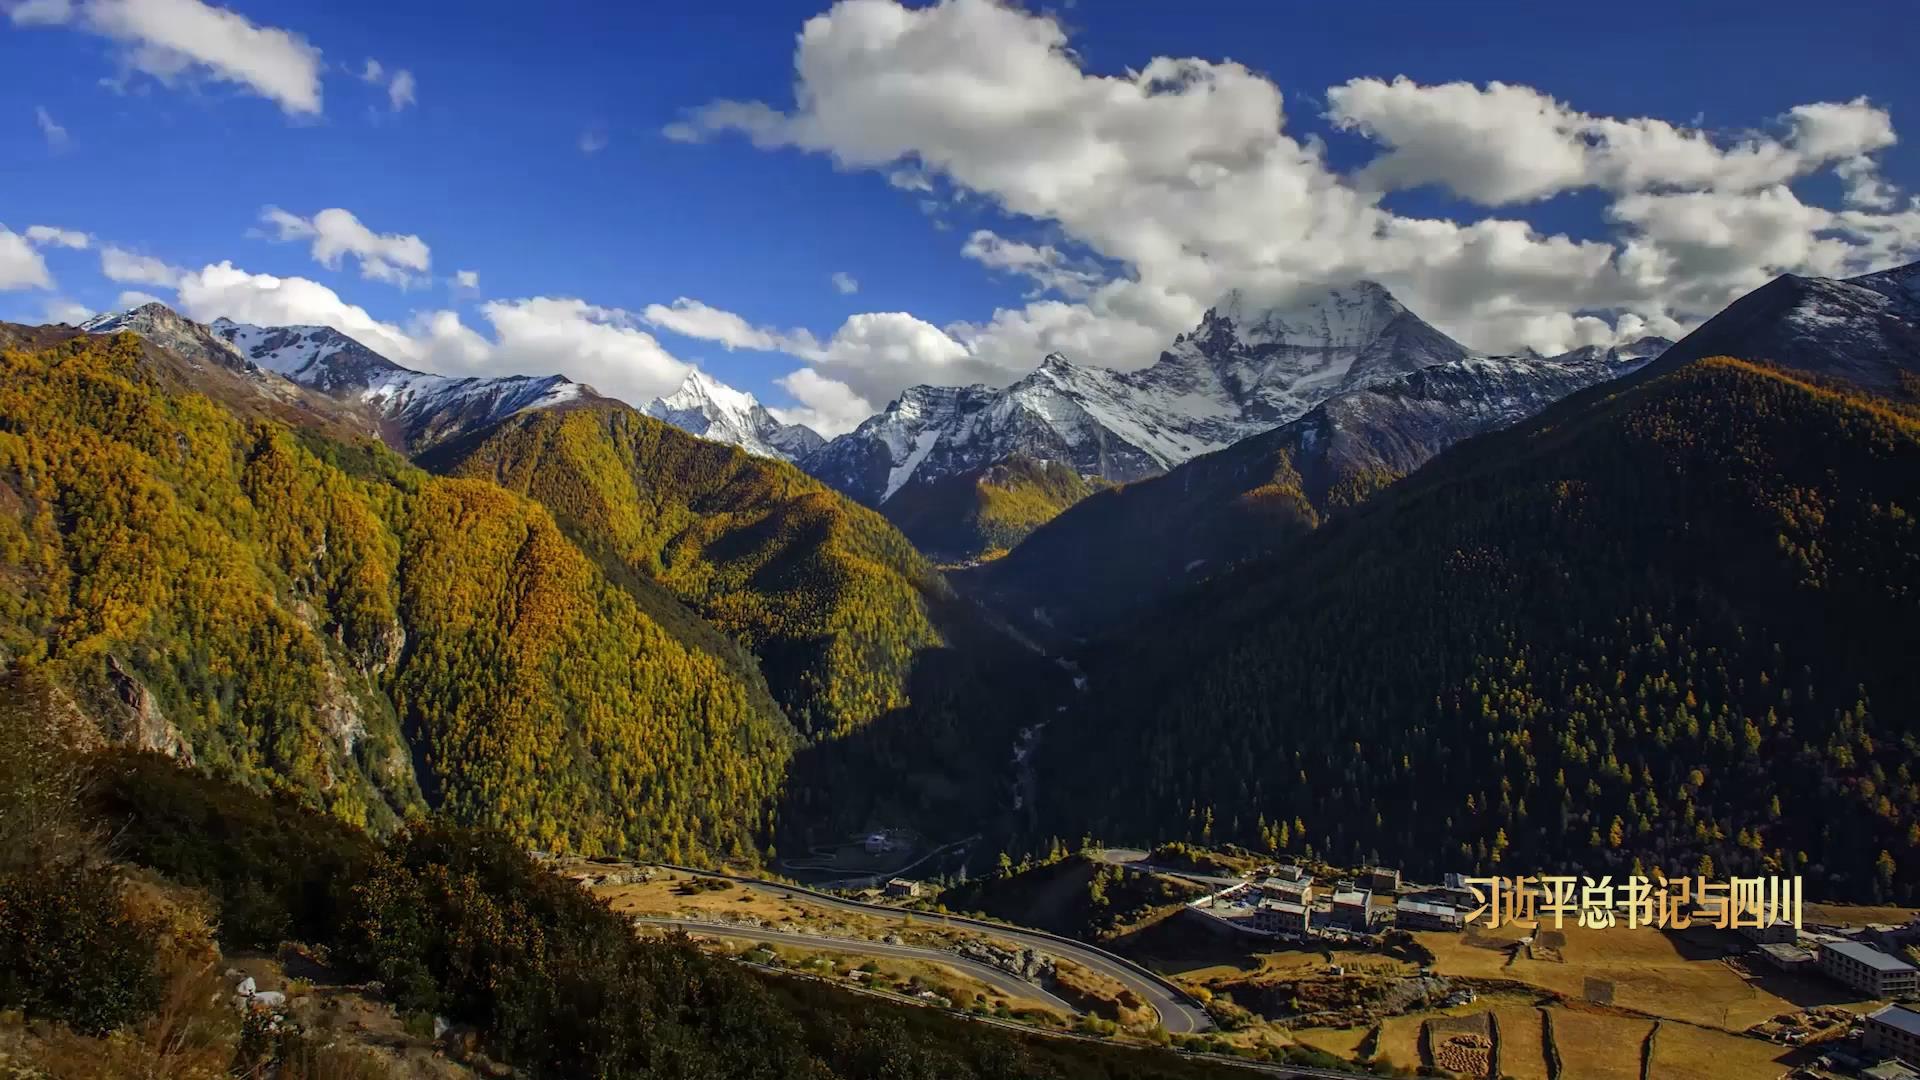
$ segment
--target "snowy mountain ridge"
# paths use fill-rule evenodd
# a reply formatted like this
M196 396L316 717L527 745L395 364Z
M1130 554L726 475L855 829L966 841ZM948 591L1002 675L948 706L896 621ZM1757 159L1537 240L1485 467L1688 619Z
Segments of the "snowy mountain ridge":
M1050 354L1036 370L1006 388L913 386L881 412L800 462L803 468L871 505L879 505L915 477L929 480L984 466L1016 454L1065 462L1086 477L1125 482L1151 476L1299 416L1335 394L1469 355L1467 350L1417 317L1376 283L1363 281L1319 293L1285 308L1266 308L1239 292L1231 292L1148 368L1127 373Z
M752 394L724 385L696 367L691 369L675 393L653 399L641 411L696 436L740 447L750 453L792 462L818 449L826 441L810 428L799 424L785 424L776 419Z
M395 363L347 335L326 326L262 327L222 318L203 326L156 302L126 311L98 316L80 325L84 331L101 334L130 330L190 359L267 372L339 400L365 405L393 443L414 453L527 409L550 407L596 395L591 388L561 376L452 377L416 371Z

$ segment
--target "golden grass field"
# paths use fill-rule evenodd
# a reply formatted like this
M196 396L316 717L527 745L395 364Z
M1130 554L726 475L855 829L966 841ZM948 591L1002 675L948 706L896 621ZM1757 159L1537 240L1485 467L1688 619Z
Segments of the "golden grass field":
M1605 1013L1553 1007L1553 1036L1563 1063L1562 1080L1639 1080L1641 1046L1652 1025L1651 1021Z
M1408 1014L1388 1018L1382 1022L1382 1032L1375 1058L1397 1066L1414 1069L1422 1064L1419 1052L1419 1038L1421 1027L1426 1017L1420 1014Z
M1770 1080L1787 1072L1795 1055L1809 1057L1814 1055L1760 1040L1735 1037L1678 1023L1663 1024L1656 1038L1651 1073L1654 1080Z
M1548 1080L1542 1036L1543 1027L1539 1008L1530 1004L1497 1004L1491 1010L1497 1023L1500 1049L1500 1069L1503 1075L1519 1080Z
M1363 1026L1343 1029L1327 1028L1314 1028L1300 1029L1292 1033L1294 1041L1313 1048L1322 1050L1343 1058L1352 1059L1370 1029Z
M1423 933L1415 936L1436 955L1436 969L1443 974L1515 980L1581 1001L1588 1000L1589 979L1612 984L1612 1005L1628 1010L1737 1032L1779 1013L1795 1011L1810 1004L1841 1004L1856 998L1841 986L1816 977L1795 978L1769 973L1759 980L1748 980L1719 957L1724 951L1744 948L1734 935L1709 930L1671 934L1647 928L1588 929L1567 925L1561 961L1530 959L1523 954L1507 967L1504 953L1474 946L1461 934ZM1527 932L1523 928L1505 927L1481 935L1510 941Z

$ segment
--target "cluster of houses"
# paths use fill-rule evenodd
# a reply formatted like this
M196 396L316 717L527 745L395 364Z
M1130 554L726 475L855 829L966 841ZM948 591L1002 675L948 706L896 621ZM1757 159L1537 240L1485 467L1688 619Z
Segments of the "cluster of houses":
M1191 902L1188 907L1231 928L1251 933L1295 938L1360 936L1378 933L1391 923L1410 929L1460 930L1472 896L1463 889L1435 889L1402 897L1399 871L1388 868L1371 868L1322 886L1302 867L1283 864L1254 879L1234 884ZM1395 897L1391 905L1375 899Z

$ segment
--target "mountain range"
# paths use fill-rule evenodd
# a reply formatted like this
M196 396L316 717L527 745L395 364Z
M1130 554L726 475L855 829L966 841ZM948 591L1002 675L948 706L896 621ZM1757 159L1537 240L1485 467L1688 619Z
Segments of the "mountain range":
M1238 292L1229 294L1148 368L1126 373L1050 353L1036 370L1006 388L915 386L878 414L801 461L806 470L871 505L882 505L911 480L933 481L1018 456L1062 463L1086 478L1121 483L1159 474L1175 465L1296 417L1332 394L1468 355L1468 350L1425 323L1374 282L1359 282L1343 288L1325 290L1285 308L1263 308Z
M1897 783L1872 822L1859 818L1865 790L1919 767L1890 723L1920 692L1894 656L1912 651L1911 464L1920 319L1912 267L1845 280L1780 278L1674 344L1657 339L1555 355L1472 355L1364 283L1278 309L1230 295L1148 369L1124 374L1053 358L1009 388L915 388L857 431L807 453L803 434L783 447L760 406L698 374L657 409L737 444L701 438L563 378L455 379L411 371L330 329L195 323L154 305L74 328L0 326L0 544L12 565L0 613L0 650L103 732L380 829L428 806L538 846L745 857L894 822L935 830L998 822L1012 845L1088 832L1118 840L1218 837L1293 852L1430 852L1437 863L1486 866L1503 850L1598 864L1676 856L1751 870L1778 852L1841 891L1915 896L1920 868L1882 873L1877 851L1920 807ZM871 451L885 517L767 451L817 464ZM1855 829L1857 845L1770 824L1749 798L1762 793ZM1004 798L1009 750L1020 730L1041 797L1014 816ZM949 577L927 559L1003 548L1010 552ZM1780 761L1836 780L1817 790L1778 780Z
M1532 354L1454 359L1335 394L1296 419L1176 467L1170 473L1096 493L1039 526L1007 556L970 572L966 580L999 608L1039 633L1087 634L1185 584L1203 579L1236 562L1275 550L1336 512L1356 505L1456 443L1528 417L1569 394L1635 371L1673 343L1650 336L1613 349L1591 346L1549 358Z

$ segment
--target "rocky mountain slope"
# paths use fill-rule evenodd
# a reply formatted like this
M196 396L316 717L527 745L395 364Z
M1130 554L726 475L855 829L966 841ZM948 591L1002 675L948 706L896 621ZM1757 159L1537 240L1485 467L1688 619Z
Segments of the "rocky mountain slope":
M681 386L671 395L653 399L641 411L701 438L736 446L759 456L795 461L819 449L826 440L805 425L780 423L749 393L729 387L696 368L689 371Z
M1675 362L1715 355L1730 355L1844 380L1876 392L1897 394L1909 400L1920 400L1920 262L1847 280L1785 275L1741 298L1682 340L1671 353Z
M1124 373L1050 354L1037 370L1006 388L917 386L909 389L883 411L802 461L803 468L871 505L881 505L912 479L932 480L992 465L1015 455L1063 463L1084 477L1122 483L1149 476L1294 418L1334 394L1468 355L1467 350L1418 318L1376 283L1361 282L1322 292L1281 308L1265 307L1238 293L1230 294L1149 368Z
M1455 359L1334 395L1299 418L1177 467L1169 473L1091 496L1038 529L1003 559L972 572L967 580L1011 616L1075 635L1096 630L1173 589L1218 572L1232 563L1274 550L1332 513L1353 506L1457 442L1513 423L1578 390L1634 371L1672 344L1664 339L1647 338L1616 349L1590 347L1553 357L1525 355Z
M523 410L549 407L597 395L590 388L559 375L488 378L456 378L415 371L394 363L346 334L325 326L262 327L220 319L203 327L156 302L128 311L97 316L80 327L95 335L129 331L190 362L273 374L348 407L393 448L412 453L491 424Z

